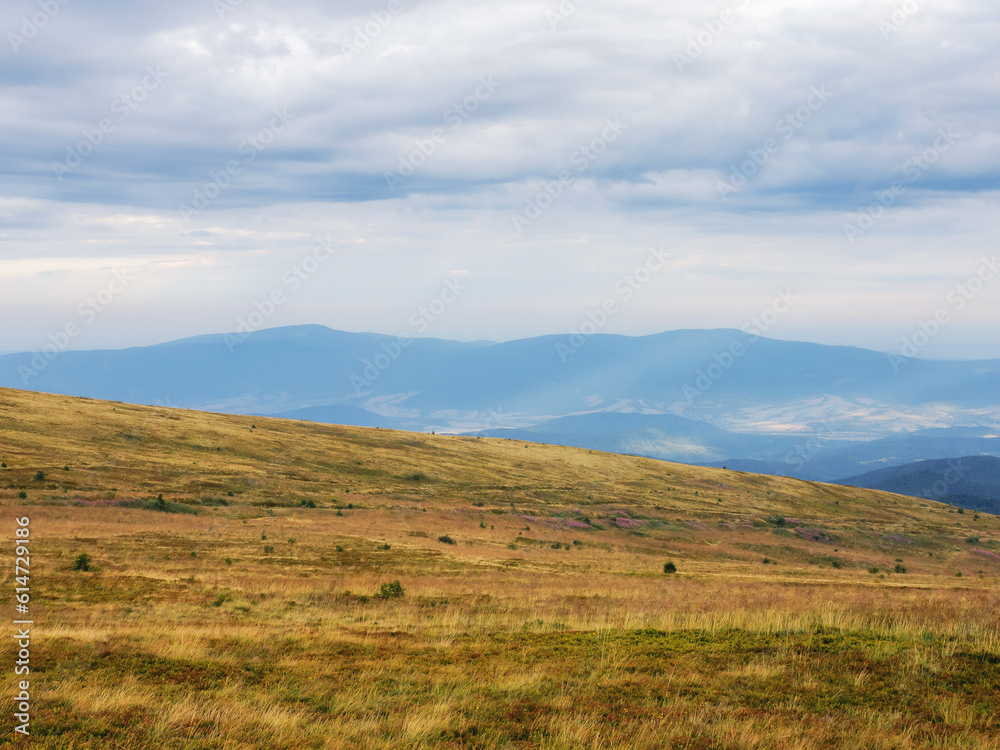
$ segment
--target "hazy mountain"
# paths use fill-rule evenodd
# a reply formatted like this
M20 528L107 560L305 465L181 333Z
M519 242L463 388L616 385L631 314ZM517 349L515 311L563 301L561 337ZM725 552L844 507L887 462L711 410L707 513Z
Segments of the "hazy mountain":
M68 351L48 360L44 354L16 354L0 357L0 385L73 395L232 412L275 414L315 406L352 406L445 429L471 430L505 426L525 426L556 417L603 410L657 411L707 422L739 432L795 432L843 437L878 438L902 429L1000 424L1000 360L971 362L907 360L905 365L870 350L765 339L734 330L677 331L642 337L599 335L576 339L562 334L501 343L414 339L402 342L391 336L334 331L320 326L296 326L240 335L201 336L154 346L111 351Z
M883 469L841 480L836 483L857 487L882 490L935 500L970 509L986 511L995 514L1000 512L1000 457L978 455L942 460L927 460L901 466Z

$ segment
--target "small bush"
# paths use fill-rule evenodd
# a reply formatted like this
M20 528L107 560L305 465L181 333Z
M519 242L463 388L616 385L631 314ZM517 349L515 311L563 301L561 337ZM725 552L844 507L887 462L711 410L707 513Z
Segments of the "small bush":
M91 571L91 557L86 553L82 553L76 558L72 569L78 571Z
M344 547L341 545L336 545L335 550L338 552L344 552Z
M903 574L906 573L906 568L900 563L896 563L894 568L894 572L899 574Z
M438 541L445 544L455 545L457 543L453 538L446 534L447 535L442 535L438 537Z
M843 566L842 562L839 560L833 560L831 564L833 565L831 566L837 569L841 569Z
M344 515L341 509L337 509L335 515L341 517Z
M212 606L221 607L225 603L230 600L231 597L227 594L219 594L215 601L212 602Z
M45 479L45 475L44 471L40 470L35 471L34 479L37 481L44 481Z
M551 544L551 548L554 549L559 550L557 549L562 549L562 545L561 542L555 542Z
M228 557L226 558L225 559L225 564L228 565L232 565L233 563L233 559Z
M970 544L977 544L980 542L981 538L978 536L970 536L966 538L966 542Z
M677 572L677 568L675 563L671 562L665 562L663 568L664 574L673 574Z
M18 492L18 497L23 500L28 498L27 497L27 493L23 490Z
M871 566L867 571L871 574L876 574L879 572L879 568L876 566Z
M575 540L577 539L573 540L573 545L576 546L582 546L583 543L579 540Z
M391 549L391 545L387 543L384 543L376 547L377 550L381 550L384 551L389 550Z
M404 597L405 591L399 580L397 580L388 583L383 582L380 587L379 597L384 599Z
M512 550L516 550L518 548L517 547L516 543L512 542L507 544L507 548Z
M300 502L301 507L308 508L316 508L316 502L311 499L305 499Z
M294 544L296 543L296 539L294 538L289 538L288 541L289 544Z
M957 571L955 575L957 577L963 577L963 573L961 571Z
M270 553L274 551L274 547L270 545L265 545L263 549L264 553L266 554Z
M771 561L769 558L765 557L764 559L763 557L762 564L763 564L767 565L771 563Z

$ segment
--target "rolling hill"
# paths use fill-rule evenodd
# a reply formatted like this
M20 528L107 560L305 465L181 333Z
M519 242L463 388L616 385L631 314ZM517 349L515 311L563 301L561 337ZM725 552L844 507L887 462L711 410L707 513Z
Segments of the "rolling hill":
M435 748L574 747L931 747L944 735L955 747L994 748L1000 722L988 706L1000 684L1000 640L995 615L1000 596L1000 518L888 493L504 439L435 435L201 412L0 389L0 514L7 529L30 529L30 594L32 747L56 748L415 747ZM4 671L0 689L17 696L14 672ZM15 660L14 639L2 640L0 659ZM14 591L14 565L9 565L3 582Z
M918 497L933 499L969 509L987 511L994 514L1000 511L1000 457L977 455L943 460L928 460L871 472L841 480L838 484L882 490Z

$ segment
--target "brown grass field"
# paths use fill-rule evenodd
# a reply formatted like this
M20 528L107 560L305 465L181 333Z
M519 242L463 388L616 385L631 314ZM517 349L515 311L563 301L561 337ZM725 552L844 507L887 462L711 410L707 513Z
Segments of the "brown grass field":
M1000 518L879 492L558 447L201 413L0 389L0 508L7 621L0 648L5 706L0 723L0 747L137 749L266 748L682 748L710 750L753 748L1000 749ZM15 532L24 516L31 528L31 739L13 735ZM73 569L84 552L91 570Z

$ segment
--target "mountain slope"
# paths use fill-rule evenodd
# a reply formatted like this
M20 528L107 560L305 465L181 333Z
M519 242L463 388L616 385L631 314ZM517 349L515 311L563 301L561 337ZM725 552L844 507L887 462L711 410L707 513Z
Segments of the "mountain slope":
M858 487L883 490L905 495L928 498L970 509L987 511L996 514L1000 509L1000 457L978 455L944 460L929 460L875 471L841 480L837 483Z
M531 745L567 748L730 747L849 747L922 747L945 736L968 750L995 750L1000 721L988 707L1000 682L1000 638L996 626L1000 561L1000 519L893 494L509 440L431 435L142 406L0 389L0 518L30 556L30 581L9 566L5 584L30 589L21 613L31 627L31 745L42 750L205 747L500 748ZM0 659L15 664L24 640L0 639ZM22 688L12 668L0 675L0 690L15 697Z

